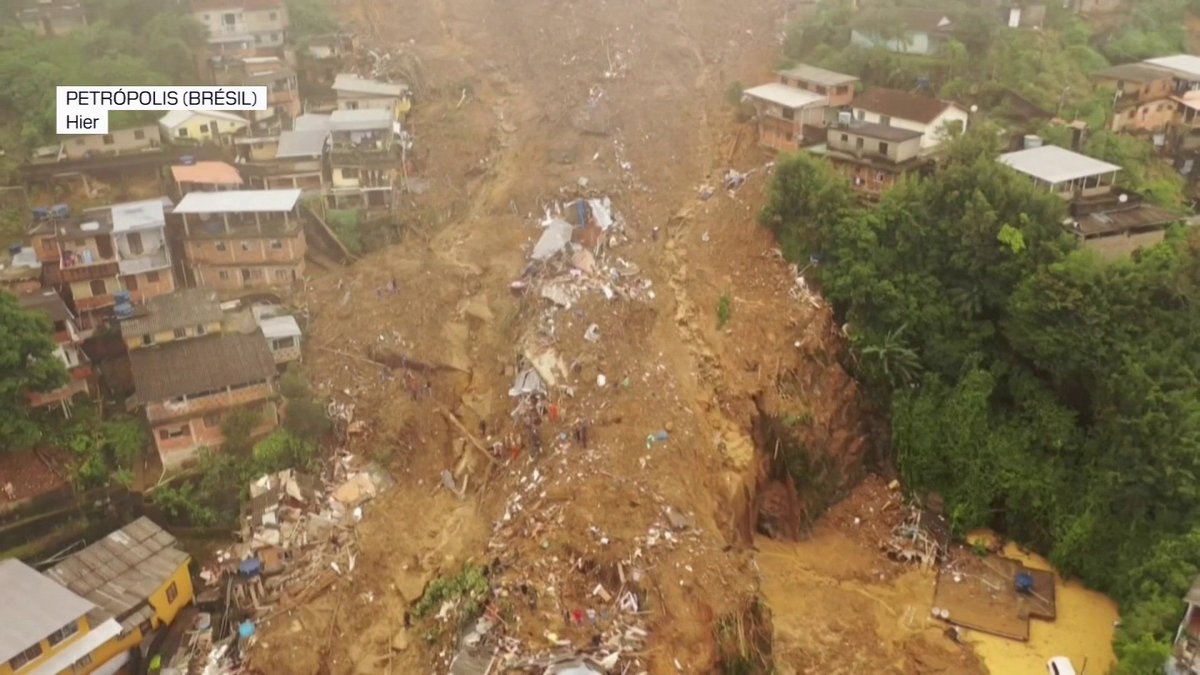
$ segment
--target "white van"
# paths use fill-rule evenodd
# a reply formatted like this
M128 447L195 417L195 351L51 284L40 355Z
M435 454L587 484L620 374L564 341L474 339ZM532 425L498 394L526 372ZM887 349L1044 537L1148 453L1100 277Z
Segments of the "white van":
M1048 675L1077 675L1077 673L1068 657L1058 656L1049 660L1047 664Z

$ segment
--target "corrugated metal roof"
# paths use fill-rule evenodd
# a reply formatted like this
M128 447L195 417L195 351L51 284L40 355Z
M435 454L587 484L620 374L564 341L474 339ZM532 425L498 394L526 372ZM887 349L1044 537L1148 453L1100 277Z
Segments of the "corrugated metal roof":
M188 192L172 212L178 214L247 213L288 212L295 208L301 195L301 189L282 189L278 190L245 190L235 191L231 190L211 192Z
M330 132L324 128L318 130L286 131L280 133L276 158L280 159L302 157L314 157L322 155Z
M799 108L814 105L824 105L828 102L827 98L818 94L780 83L769 83L748 89L743 92L745 96L756 98L780 105L789 108Z
M172 175L177 183L193 183L219 185L241 185L243 181L236 167L222 161L200 161L190 165L176 165L171 167Z
M64 321L74 318L56 290L52 289L42 289L18 295L18 303L23 309L43 312L54 321Z
M296 118L293 123L293 131L306 131L329 130L329 115L325 114L307 113Z
M218 120L236 122L242 125L248 125L249 123L246 119L234 114L222 111L210 110L205 111L187 110L172 110L159 119L159 124L164 126L169 129L173 129L185 123L195 116L203 116Z
M50 634L91 611L95 606L92 602L71 591L16 559L0 560L0 611L3 615L0 619L0 663L4 663Z
M1092 77L1097 77L1111 79L1126 80L1134 82L1145 83L1171 77L1172 73L1168 70L1159 66L1143 63L1128 63L1112 66L1095 72Z
M356 75L343 73L336 76L332 87L334 91L352 94L363 94L387 97L400 97L407 88L407 85L387 83L363 78Z
M208 289L185 289L147 299L137 315L120 321L120 329L123 336L127 338L205 324L222 321L223 315L216 292Z
M790 78L827 86L837 86L856 82L860 79L855 76L841 73L806 64L798 64L792 68L776 71L776 74Z
M998 159L1003 163L1022 173L1051 184L1055 184L1075 180L1081 178L1120 171L1121 167L1053 145L1046 145L1003 154Z
M189 558L187 554L175 547L176 539L146 517L141 517L86 548L70 556L46 572L47 576L106 610L110 615L120 620L168 582L181 565L186 564Z
M301 331L294 317L289 315L265 318L260 320L259 324L265 338L272 339L291 337L297 337L301 335Z
M332 113L329 119L329 128L333 131L359 131L383 129L391 128L393 120L392 114L388 110L367 108L356 110L339 110Z
M223 334L175 341L156 346L131 350L129 356L136 393L130 400L134 405L165 401L175 397L196 394L269 379L275 375L274 361L261 332L250 334Z
M165 198L159 198L150 200L118 204L111 206L111 215L114 232L125 232L144 229L151 229L165 227L164 207L170 205L170 201Z
M1168 69L1178 76L1188 79L1200 80L1200 56L1185 54L1176 55L1146 59L1144 63Z

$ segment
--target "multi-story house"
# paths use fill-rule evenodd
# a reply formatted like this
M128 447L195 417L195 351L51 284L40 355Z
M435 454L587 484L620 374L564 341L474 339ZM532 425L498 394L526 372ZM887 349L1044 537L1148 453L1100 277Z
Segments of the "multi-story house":
M324 160L330 134L326 127L318 130L294 130L281 132L274 151L270 157L251 160L240 165L251 187L262 189L301 189L306 194L321 194L325 187Z
M1178 214L1144 202L1140 195L1116 185L1116 178L1122 167L1069 150L1035 141L1034 146L1001 155L999 161L1031 179L1039 189L1044 189L1068 202L1070 217L1065 227L1084 245L1104 257L1113 258L1125 255L1138 248L1155 244L1163 240L1165 227L1182 219Z
M209 192L189 192L172 211L181 221L185 269L194 285L215 289L226 295L235 295L248 290L268 288L289 289L303 278L306 243L300 206L301 189L283 190L252 190Z
M353 110L337 110L329 115L328 122L331 137L330 146L331 188L327 200L332 208L373 209L389 209L393 202L394 173L399 159L398 147L395 141L395 123L388 110L380 108L366 108Z
M17 18L22 27L44 37L61 37L88 25L85 9L77 0L29 0L17 13Z
M806 90L825 97L830 108L840 108L852 104L859 77L852 76L805 64L799 64L790 68L774 72L781 84Z
M780 151L793 151L804 145L805 129L820 130L824 123L829 100L823 95L783 83L768 83L745 90L742 97L754 105L756 113L756 131L760 145Z
M0 624L6 628L0 635L0 675L119 672L132 660L132 652L155 631L171 624L193 598L188 555L179 548L174 537L144 516L115 531L95 543L66 557L42 574L14 558L0 562Z
M212 66L214 83L221 86L268 86L268 108L264 110L248 110L243 113L251 124L250 134L255 135L278 131L291 126L293 120L300 115L302 108L299 93L296 72L277 56L248 56L239 58L217 57L212 58Z
M190 7L192 17L205 27L208 33L210 49L220 52L228 52L230 43L236 43L243 49L279 48L285 45L288 39L289 17L284 0L191 0Z
M1113 114L1109 128L1114 132L1131 131L1161 131L1170 124L1175 114L1176 106L1172 98L1175 93L1175 77L1171 71L1146 63L1130 63L1110 67L1092 74L1092 78L1098 85L1114 88Z
M115 302L114 294L121 290L119 261L114 243L112 222L90 219L83 217L53 218L37 222L29 234L43 265L43 274L47 282L58 287L69 297L84 328L93 328L107 319Z
M163 466L170 471L190 461L201 447L218 448L224 441L222 426L224 418L237 408L253 409L259 416L254 435L265 434L277 426L278 417L274 402L276 370L274 357L261 331L257 330L250 334L223 332L221 311L213 292L194 288L186 292L157 299L146 306L145 313L121 323L122 335L128 349L136 394L127 401L131 409L142 408L150 425Z
M49 392L31 393L29 399L33 408L59 404L65 408L77 394L89 395L93 371L89 361L82 349L83 336L72 313L54 289L42 289L18 296L18 303L23 309L40 312L49 318L52 324L55 347L54 354L66 367L70 379L65 385Z
M921 152L930 152L957 133L965 132L970 116L968 112L954 103L903 91L876 87L857 95L852 105L854 120L873 123L921 132Z
M121 287L130 293L133 302L141 303L152 297L170 293L175 290L172 262L165 231L166 225L165 210L172 205L166 197L84 210L82 217L104 223L111 227L117 254Z
M828 128L825 146L814 148L814 152L825 155L843 173L849 177L856 192L871 199L878 199L884 192L909 175L931 170L932 160L922 155L920 146L922 135L921 131L854 120L849 113L843 113L841 120Z
M408 111L411 105L408 86L401 84L394 84L364 78L351 74L344 73L336 75L332 88L336 95L337 110L385 109L396 119L401 119Z
M1141 63L1167 70L1173 76L1175 91L1179 93L1200 89L1200 56L1188 54L1178 54L1169 56L1150 58Z

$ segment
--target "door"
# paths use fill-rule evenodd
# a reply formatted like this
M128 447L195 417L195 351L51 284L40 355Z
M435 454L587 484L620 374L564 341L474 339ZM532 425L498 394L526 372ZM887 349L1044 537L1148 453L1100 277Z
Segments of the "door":
M114 254L111 240L107 237L96 237L96 243L98 256L102 259L112 259Z

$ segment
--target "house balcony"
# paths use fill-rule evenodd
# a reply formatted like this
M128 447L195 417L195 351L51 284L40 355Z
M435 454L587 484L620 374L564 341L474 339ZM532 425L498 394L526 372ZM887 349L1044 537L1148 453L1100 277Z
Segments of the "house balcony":
M119 260L119 270L121 275L132 275L171 268L171 261L164 251L154 255Z
M74 302L77 310L81 312L90 312L107 308L115 305L115 299L113 295L105 295L95 296L88 298L77 298Z
M113 259L97 261L87 264L82 263L77 259L73 259L64 255L61 262L60 273L61 278L65 283L111 278L119 275L120 267L118 261Z

